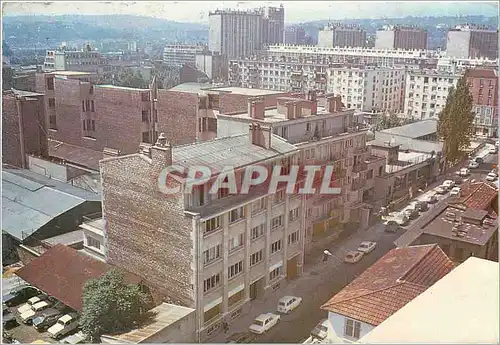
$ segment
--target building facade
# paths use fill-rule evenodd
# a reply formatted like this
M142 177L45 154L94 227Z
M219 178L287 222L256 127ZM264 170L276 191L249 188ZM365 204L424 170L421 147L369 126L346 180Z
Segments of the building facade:
M181 66L185 64L193 66L197 65L196 64L196 55L203 55L207 50L206 46L200 45L186 45L176 44L174 45L169 45L165 46L163 56L163 61L165 65L172 66Z
M73 71L98 73L103 71L106 69L107 61L98 51L92 50L89 45L86 50L74 51L65 50L61 51L58 50L54 51L47 51L44 63L44 71L50 72L51 71L58 71L62 70Z
M306 35L303 27L296 26L294 27L289 27L285 29L284 36L284 41L281 43L297 45L301 45L305 44Z
M447 34L446 55L452 58L481 58L498 59L498 29L496 30L490 29L486 27L470 25L457 25L454 29L450 29Z
M377 30L376 34L375 45L375 49L392 49L415 50L427 50L427 32L424 30L416 27L398 26L384 26L381 30Z
M366 43L366 32L358 26L352 25L333 24L329 24L319 31L318 36L318 47L364 47Z
M413 119L420 120L433 118L437 118L439 112L444 109L449 91L451 87L456 87L459 79L462 75L461 71L450 72L431 70L409 70L406 75L404 110L404 117Z
M475 131L477 136L498 137L498 74L496 69L491 69L477 68L466 71L466 75L470 88L473 99L473 110L476 114L475 123Z
M327 69L327 85L326 92L341 95L342 101L347 107L369 112L374 111L399 112L403 109L404 93L404 86L406 69L394 67L347 66L333 67Z

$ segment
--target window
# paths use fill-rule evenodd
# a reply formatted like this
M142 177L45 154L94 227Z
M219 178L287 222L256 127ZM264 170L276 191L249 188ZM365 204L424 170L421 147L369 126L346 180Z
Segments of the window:
M299 216L299 208L296 208L290 211L289 212L289 220L292 221L298 218Z
M141 94L142 100L143 101L148 101L150 100L149 95L149 93L143 93Z
M85 132L86 128L86 120L81 121L83 122L83 129Z
M282 267L281 266L275 269L270 272L269 277L270 281L271 281L277 278L281 275L281 271Z
M240 234L230 239L229 239L228 243L230 252L243 246L244 242L244 234Z
M54 77L50 78L48 78L47 81L47 89L50 90L54 90Z
M204 222L204 233L206 234L214 231L219 229L221 226L221 216L219 216L210 219Z
M356 339L359 339L360 335L361 323L357 321L350 319L346 319L344 334L345 336Z
M89 111L90 109L90 100L86 100L85 103L86 111Z
M49 107L55 107L55 98L49 98L49 102L47 103L49 103Z
M82 100L82 111L85 112L86 110L85 105L85 101Z
M288 236L288 244L292 244L298 242L299 240L299 229Z
M214 275L209 278L204 280L204 292L206 292L211 290L217 287L220 283L220 273Z
M264 224L261 224L261 225L253 227L251 230L251 240L254 240L262 236L263 236L264 232Z
M149 132L143 132L142 135L142 142L147 143L149 143L150 142L149 137Z
M149 121L149 112L146 110L142 110L142 122L144 122L148 123Z
M50 115L49 118L49 128L52 129L57 129L56 119L56 115Z
M245 208L241 207L240 208L230 211L230 223L235 222L243 218L244 216L244 209Z
M282 248L282 241L281 239L271 244L271 254L273 254L281 250Z
M262 249L258 251L252 254L251 253L250 260L250 266L256 265L256 264L260 263L263 259L263 251Z
M91 131L95 131L95 120L92 119L91 122Z
M367 177L365 178L369 179L372 179L373 177L373 169L369 170L367 173Z
M311 131L311 123L307 123L306 126L306 131L309 131L307 132Z
M94 100L91 100L90 102L91 108L91 112L94 112L95 111L94 104Z
M282 127L281 130L281 137L286 139L288 135L287 128L288 127Z
M275 198L274 203L277 204L278 204L284 201L285 195L285 190L280 190L275 194Z
M92 237L87 237L87 246L96 248L100 250L101 244L102 243L98 240Z
M218 245L213 247L203 252L203 261L205 265L213 262L221 257L222 247L221 243Z
M252 213L254 213L254 214L263 210L266 208L266 199L264 198L262 198L252 203Z
M228 279L230 279L234 277L243 272L243 261L241 261L229 267L228 268Z
M283 226L283 215L279 215L279 216L273 218L271 222L271 229L276 229L282 226Z

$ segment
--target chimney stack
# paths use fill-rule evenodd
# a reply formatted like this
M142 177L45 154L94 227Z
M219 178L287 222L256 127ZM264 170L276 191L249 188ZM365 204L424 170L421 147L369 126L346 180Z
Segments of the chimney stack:
M248 112L249 116L253 119L257 119L261 120L264 119L265 107L264 99L261 97L253 97L248 99Z
M335 97L330 95L324 98L326 98L326 109L329 113L333 113L336 112L336 106Z
M286 111L285 116L286 114L286 118L290 120L295 118L295 109L296 105L294 101L287 101L289 102L285 102Z
M317 107L318 103L317 96L317 91L315 90L311 90L308 92L308 96L307 99L312 102L311 109L311 113L312 115L316 115L317 113Z
M172 165L172 147L168 141L164 133L160 133L160 134L155 145L151 147L151 157L154 163L158 163L161 167L170 166Z
M271 147L272 130L271 127L264 127L257 123L249 124L249 129L250 133L249 134L250 144L262 147L268 149Z

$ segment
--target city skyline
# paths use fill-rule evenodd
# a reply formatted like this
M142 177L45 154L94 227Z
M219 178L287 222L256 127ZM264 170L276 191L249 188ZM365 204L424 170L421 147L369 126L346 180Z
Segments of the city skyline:
M494 16L498 14L498 3L485 1L463 2L401 2L397 1L383 2L323 2L319 1L309 2L293 2L289 1L277 2L262 1L246 2L228 1L190 2L61 2L4 2L3 9L3 15L7 16L30 15L44 15L81 14L86 15L105 14L123 14L147 16L181 22L208 23L208 13L213 10L230 8L243 10L262 6L278 6L282 3L285 8L285 22L289 24L319 20L364 19L375 19L401 17L450 16L475 15ZM197 12L192 11L192 4L196 2Z

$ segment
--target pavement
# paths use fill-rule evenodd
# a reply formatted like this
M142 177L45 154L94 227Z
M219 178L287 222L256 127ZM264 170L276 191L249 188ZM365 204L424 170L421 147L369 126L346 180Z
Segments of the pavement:
M288 295L303 297L302 305L288 315L281 315L281 321L275 326L264 334L256 336L255 343L301 343L309 337L309 333L323 318L327 318L328 313L319 308L349 283L394 247L393 242L403 234L410 226L406 226L396 233L385 233L382 221L365 230L357 229L346 239L322 239L322 247L315 248L312 253L307 255L302 276L293 280L286 286L271 294L266 298L252 301L249 312L231 323L229 330L226 335L222 332L214 336L209 342L216 343L226 343L228 337L234 333L247 332L255 317L263 313L271 312L276 313L277 302L282 297ZM358 263L348 264L342 261L347 251L356 249L362 241L370 241L377 242L377 246L374 251L364 256ZM445 180L455 176L455 171L466 165L467 161L449 170L444 176L440 176L435 183L429 184L424 193L417 195L418 199L439 185ZM322 251L327 248L333 255L326 263L322 261ZM479 181L484 181L485 174L481 172L472 172L472 177ZM485 162L494 162L498 161L498 155L487 155ZM446 196L438 196L439 202L429 207L434 208L446 200Z

